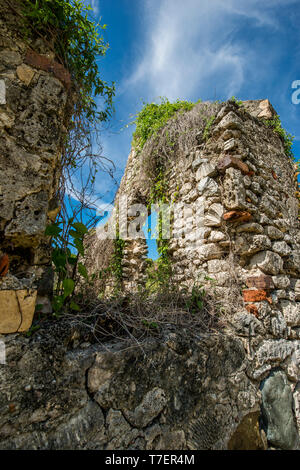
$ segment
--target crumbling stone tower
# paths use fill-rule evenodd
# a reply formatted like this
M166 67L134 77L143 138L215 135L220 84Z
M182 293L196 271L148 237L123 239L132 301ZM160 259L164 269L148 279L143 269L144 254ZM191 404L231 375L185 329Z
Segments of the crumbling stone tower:
M169 252L175 281L183 283L193 283L198 274L205 272L214 277L217 285L223 291L230 287L232 277L245 288L243 296L249 310L257 315L258 302L271 301L271 292L273 304L285 300L284 288L295 292L289 298L290 303L299 299L299 271L300 267L298 201L296 194L297 185L294 164L286 154L282 140L273 130L265 125L265 120L274 118L276 114L268 100L242 102L242 106L230 101L226 104L204 103L197 104L192 111L177 119L178 123L170 122L162 132L159 139L150 139L141 153L134 149L130 153L125 173L115 200L115 206L118 210L120 198L126 194L128 207L140 203L149 205L156 175L151 160L164 159L164 180L169 204L182 203L190 206L190 210L181 219L175 216L169 244ZM126 239L123 260L123 288L131 288L145 280L147 248L142 230L141 237L134 240ZM94 234L87 242L91 247L87 262L92 270L97 264L97 269L101 269L102 246L113 250L111 241L97 241ZM176 144L176 149L161 145L176 127L172 137ZM194 203L203 209L200 219L196 217Z
M19 1L0 1L0 146L1 150L0 167L0 334L26 330L30 327L36 303L43 305L47 310L48 296L52 289L50 241L44 235L46 225L54 220L60 209L57 197L58 182L60 175L60 159L62 144L66 131L67 117L71 109L70 76L63 66L56 62L54 55L45 45L44 41L24 37L20 26L22 17L18 14Z
M116 208L122 195L127 195L128 204L149 203L152 189L157 177L157 162L163 160L164 178L168 200L190 205L190 213L179 223L174 223L169 245L169 253L174 279L181 285L192 285L200 274L205 274L214 279L216 295L221 295L225 305L229 298L234 301L230 320L234 334L241 338L251 365L249 375L256 387L260 385L266 403L270 402L273 387L281 387L294 397L282 400L283 407L293 402L299 426L300 336L300 232L295 165L286 153L283 141L265 121L276 118L276 113L267 99L255 101L198 104L190 111L171 120L157 136L149 141L141 152L134 149L130 153L125 173L116 198ZM123 255L123 290L130 290L145 282L147 250L146 242L141 232L141 239L126 239ZM90 270L103 268L109 257L102 262L102 255L105 250L113 255L114 250L112 241L98 240L93 234L87 241L89 252L87 263ZM288 432L290 441L298 442L290 407L290 427ZM197 201L203 209L201 218L196 218L192 205ZM189 230L180 236L188 225ZM265 412L268 416L268 404Z

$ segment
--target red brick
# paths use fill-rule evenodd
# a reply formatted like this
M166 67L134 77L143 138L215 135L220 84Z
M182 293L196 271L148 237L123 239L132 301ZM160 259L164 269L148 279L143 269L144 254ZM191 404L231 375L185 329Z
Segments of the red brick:
M249 305L245 305L247 306L245 307L248 312L252 314L256 317L258 317L258 313L259 314L257 306L254 304L247 304Z
M258 289L273 289L274 287L273 281L271 276L263 275L259 275L261 276L252 276L247 278L246 283L247 287L252 288L250 287L254 287Z
M32 50L28 50L25 57L24 62L29 65L37 69L40 69L51 73L62 82L67 89L69 89L71 85L71 76L65 67L57 62L49 59L45 56L39 54Z
M265 290L260 289L256 290L244 290L243 292L243 296L244 302L258 302L266 300L267 301L270 303L272 303L272 299L270 298L268 292Z
M223 217L224 220L230 222L246 222L252 219L252 215L248 212L235 210L234 211L230 211L224 214Z
M229 155L226 155L220 159L218 163L217 168L221 173L226 171L225 170L231 167L238 169L243 173L246 174L250 173L249 172L249 168L247 164L243 162L240 158Z
M4 254L4 255L0 257L0 277L4 277L8 273L9 267L9 260L8 255Z

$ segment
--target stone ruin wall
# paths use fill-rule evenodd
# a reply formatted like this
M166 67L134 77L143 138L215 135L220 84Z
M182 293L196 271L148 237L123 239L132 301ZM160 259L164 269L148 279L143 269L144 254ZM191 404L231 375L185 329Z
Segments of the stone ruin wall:
M0 449L234 449L299 448L300 410L300 347L299 224L293 163L286 157L281 140L263 124L262 118L271 118L275 112L267 100L244 102L242 108L233 103L196 105L195 110L206 109L206 115L216 115L207 141L203 139L203 126L196 130L196 139L166 165L169 199L189 203L199 200L205 207L201 236L195 240L193 235L170 240L170 253L175 278L180 283L192 284L197 276L204 273L215 279L217 293L225 298L234 285L240 287L244 304L232 314L231 329L224 333L199 334L197 339L189 339L178 333L166 331L163 338L149 340L139 347L123 350L116 342L100 344L74 320L44 323L38 332L31 337L18 334L0 335L6 350L6 364L0 363ZM59 209L56 197L59 175L59 160L70 96L70 76L39 41L27 45L17 31L15 14L8 14L6 2L0 1L0 132L1 148L0 171L0 241L0 334L24 331L30 326L36 302L46 302L51 286L49 245L43 234L47 222L53 220ZM143 156L132 150L116 200L116 206L122 194L128 194L128 203L148 203L153 182L145 173ZM123 261L123 290L129 290L145 283L147 247L144 239L126 240ZM90 270L101 269L109 264L113 251L113 242L100 242L92 236L86 241L89 248L87 263ZM191 214L187 222L191 228L196 224ZM110 278L109 288L114 288L114 280Z
M272 119L276 114L268 100L244 102L242 108L229 102L225 106L205 103L195 106L210 108L210 115L216 115L208 141L201 140L176 158L170 157L165 173L168 184L168 200L190 205L187 217L181 218L175 213L169 246L174 281L192 285L199 274L210 274L222 295L231 288L233 282L242 286L244 290L243 296L248 309L258 315L256 307L272 296L272 305L299 301L300 242L297 192L296 167L286 155L281 139L270 129L263 124L262 119ZM145 172L143 154L133 149L129 156L126 170L115 200L116 209L122 196L126 195L128 206L140 203L148 205L153 180ZM123 290L131 289L145 282L146 272L147 246L143 231L140 238L134 240L126 239L123 260ZM87 240L88 251L87 262L90 271L107 267L113 249L111 240L98 240L95 234ZM204 208L204 216L198 219L195 210L199 206ZM107 256L102 260L105 250ZM201 128L199 134L204 134Z
M18 7L18 2L9 1L13 8L9 7L6 1L2 0L0 6L0 209L0 333L9 333L17 331L26 331L31 325L36 303L42 305L45 313L51 310L49 298L52 288L51 254L49 240L44 235L46 225L54 221L60 209L57 194L60 171L60 158L67 116L70 111L70 75L55 59L54 55L40 39L33 41L29 39L25 41L19 30L21 20L15 12Z
M285 153L282 141L275 132L264 124L263 119L271 119L276 114L268 100L244 101L242 107L230 102L217 105L204 103L196 106L210 106L215 117L208 140L199 139L195 146L171 161L166 170L170 200L186 203L201 201L205 209L199 236L192 232L183 238L174 236L175 231L180 234L181 227L175 227L169 246L174 277L179 284L192 285L199 275L205 274L214 279L214 291L216 295L232 302L231 333L242 340L250 365L247 374L256 388L262 388L262 395L267 392L269 385L274 380L283 387L288 386L293 396L290 401L300 429L300 229L298 214L297 183L295 175L296 167ZM144 171L142 154L132 150L129 157L127 167L116 198L116 208L122 194L128 195L128 205L136 203L147 204L153 182ZM123 261L123 289L131 292L138 285L145 285L147 249L145 238L126 240ZM90 254L99 269L101 263L95 254L95 248L112 242L94 241L90 243ZM196 229L199 222L192 212L184 224ZM203 128L198 132L203 136Z

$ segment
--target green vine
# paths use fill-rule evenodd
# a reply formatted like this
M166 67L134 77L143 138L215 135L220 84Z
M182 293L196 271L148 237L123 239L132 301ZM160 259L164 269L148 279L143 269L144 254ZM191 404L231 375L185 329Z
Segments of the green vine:
M157 243L157 249L159 257L155 264L155 269L149 271L153 281L155 282L156 287L164 287L168 284L171 274L171 262L169 252L169 241L164 230L164 215L160 212L158 216L158 220L156 229ZM153 204L160 203L164 204L169 202L168 191L168 187L163 167L160 167L157 176L151 189L148 207L149 210Z
M76 105L90 122L96 119L103 121L107 120L113 109L113 98L115 91L114 84L110 85L99 77L97 58L105 55L108 45L103 39L102 32L107 27L91 20L89 15L92 8L80 0L67 1L63 0L19 0L22 10L25 30L28 36L42 39L53 51L58 59L71 73L73 83L80 98ZM97 104L95 98L102 95L104 102L104 107L102 111L97 111Z
M215 120L216 116L215 117L214 115L207 119L205 127L203 133L203 140L206 141L208 140L210 136L211 128Z
M111 265L111 270L117 280L118 286L121 284L123 276L123 271L122 262L124 254L124 250L125 242L124 240L120 238L119 230L117 230L116 234L116 238L114 241L114 251L112 260Z
M285 152L287 156L293 159L295 157L294 156L292 148L294 137L283 128L281 122L279 115L276 115L273 119L269 120L266 120L265 123L267 127L272 128L275 133L280 137L283 143Z
M161 98L161 103L158 104L154 103L145 103L141 111L136 116L136 120L132 123L136 124L136 129L133 135L133 146L141 150L149 138L157 133L158 130L160 129L178 112L182 113L190 110L194 107L195 103L177 100L172 104L167 98ZM172 142L168 143L173 146Z

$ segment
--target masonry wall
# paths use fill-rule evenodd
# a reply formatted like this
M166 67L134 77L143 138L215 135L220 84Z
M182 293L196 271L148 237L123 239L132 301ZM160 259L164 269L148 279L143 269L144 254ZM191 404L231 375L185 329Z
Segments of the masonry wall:
M24 331L30 327L36 303L43 305L43 311L50 311L50 302L48 298L52 291L51 254L49 240L44 235L46 225L53 221L60 209L57 194L60 171L60 156L71 104L70 85L70 75L56 59L44 41L40 39L25 38L21 31L21 18L18 13L18 2L1 0L0 5L0 146L1 150L0 169L0 333L7 333L17 331Z
M185 140L182 136L175 152L169 154L165 160L165 178L168 183L168 200L189 205L188 213L181 220L178 212L174 214L174 226L169 244L173 278L181 286L186 285L191 286L200 277L207 276L214 280L207 283L207 287L232 311L228 319L233 334L241 339L250 363L248 375L256 388L262 390L262 397L268 393L270 382L278 385L277 393L295 418L300 425L300 279L300 231L296 190L295 166L285 152L282 140L264 121L277 115L268 100L242 102L242 107L235 103L215 104L204 103L196 105L182 127L187 136ZM116 208L122 195L128 196L128 205L136 203L148 204L154 182L145 169L150 152L147 145L142 152L132 150L129 156L127 167L116 198ZM146 241L142 238L134 240L126 240L123 262L123 289L131 291L139 284L144 285L146 274ZM208 137L204 138L204 125L200 118L201 114L214 118ZM291 398L283 398L283 389L292 391ZM204 209L199 217L196 207ZM191 121L195 125L191 131ZM98 243L94 237L94 247ZM272 420L272 412L267 419Z

